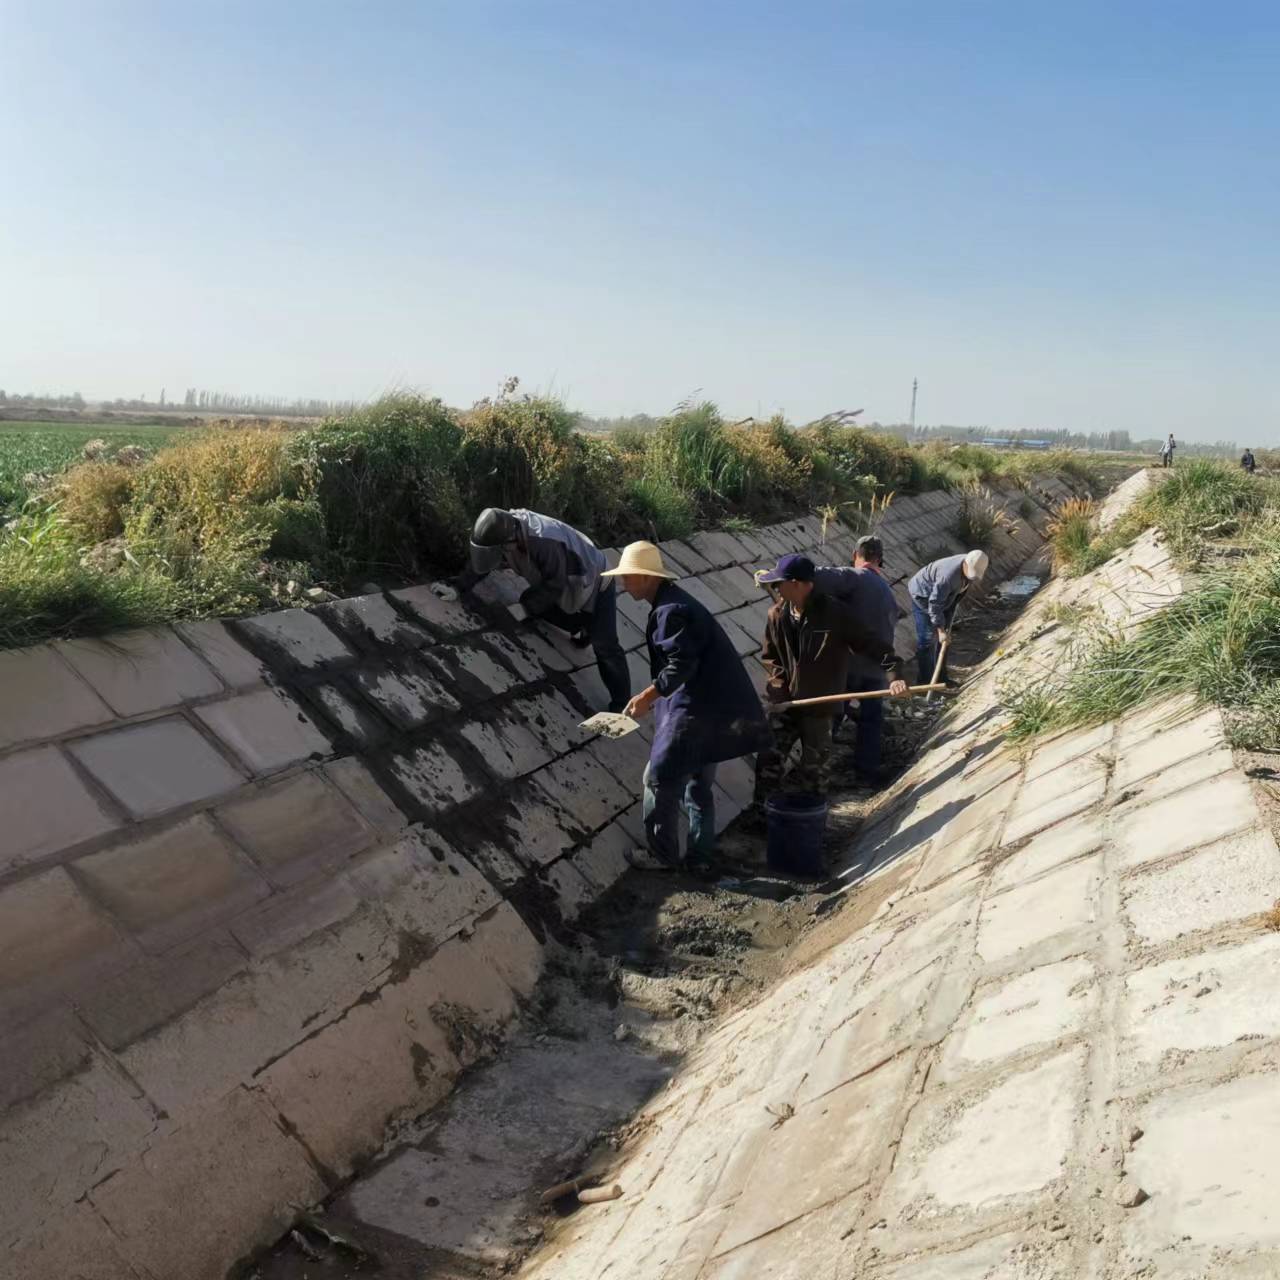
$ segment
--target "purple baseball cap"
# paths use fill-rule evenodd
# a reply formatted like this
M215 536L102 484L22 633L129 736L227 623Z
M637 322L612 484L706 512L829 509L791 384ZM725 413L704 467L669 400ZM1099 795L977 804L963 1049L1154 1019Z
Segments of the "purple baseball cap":
M759 575L758 580L763 583L775 583L787 581L802 582L813 582L815 571L813 562L809 557L802 554L789 554L781 557L773 570Z

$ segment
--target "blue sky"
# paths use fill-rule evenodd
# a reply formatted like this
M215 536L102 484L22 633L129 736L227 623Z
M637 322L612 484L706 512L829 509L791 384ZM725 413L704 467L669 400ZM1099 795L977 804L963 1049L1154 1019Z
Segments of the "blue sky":
M1280 9L1268 4L1106 3L666 3L126 3L0 0L0 148L6 176L0 227L0 387L151 396L196 385L250 392L361 398L408 385L465 405L513 373L591 413L661 412L697 388L735 415L782 410L800 421L833 409L865 407L869 418L905 420L916 375L922 422L1107 429L1280 443L1280 399L1271 370L1280 282L1276 144L1280 97Z

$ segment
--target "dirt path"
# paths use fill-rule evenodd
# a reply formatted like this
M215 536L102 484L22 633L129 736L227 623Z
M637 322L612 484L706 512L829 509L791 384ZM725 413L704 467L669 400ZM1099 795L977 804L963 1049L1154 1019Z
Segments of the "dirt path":
M539 1190L587 1170L607 1171L612 1154L630 1135L630 1117L673 1076L680 1062L718 1018L849 931L864 909L875 910L869 894L834 894L833 887L788 881L766 871L762 835L729 827L721 840L722 875L716 880L630 873L584 916L552 962L518 1033L495 1061L473 1071L445 1104L400 1131L371 1165L333 1198L325 1213L240 1273L248 1280L347 1280L376 1274L382 1280L475 1280L509 1273L546 1238L559 1233L573 1205L543 1208L536 1202ZM877 807L880 796L853 781L851 741L835 748L828 843L831 854L848 846ZM993 600L962 617L955 630L950 671L958 681L990 652L1026 602ZM885 725L884 762L898 771L906 767L949 703L889 704Z

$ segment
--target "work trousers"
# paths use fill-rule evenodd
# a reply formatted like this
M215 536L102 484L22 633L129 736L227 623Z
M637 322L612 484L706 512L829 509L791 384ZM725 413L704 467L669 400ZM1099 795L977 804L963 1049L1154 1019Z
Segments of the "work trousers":
M1166 452L1161 454L1162 464L1165 467L1169 467L1172 463L1172 453Z
M862 774L874 774L880 766L884 710L884 698L862 700L845 704L843 716L856 720L856 731L853 756L855 772ZM871 692L885 689L886 685L883 677L853 673L849 678L847 691L851 693Z
M608 692L610 711L621 712L630 700L631 694L630 674L625 655L618 640L616 586L613 579L601 582L593 610L570 614L556 606L538 615L539 620L544 620L570 633L586 632L596 657L599 674Z
M915 623L917 642L917 672L919 684L925 684L931 681L938 654L937 628L923 608L913 598L913 614ZM938 678L943 681L948 678L945 660ZM948 627L952 619L948 618Z
M788 759L796 743L800 742L801 752L799 761L788 773L786 791L826 796L829 786L832 720L824 713L805 715L792 711L774 717L774 748L758 753L756 764L755 803L761 806L769 795L781 790Z
M681 861L679 826L681 809L688 814L688 859L695 862L708 860L714 852L716 833L714 797L715 764L709 764L692 774L665 780L653 780L650 766L646 765L643 776L643 821L649 852L669 866L678 866Z

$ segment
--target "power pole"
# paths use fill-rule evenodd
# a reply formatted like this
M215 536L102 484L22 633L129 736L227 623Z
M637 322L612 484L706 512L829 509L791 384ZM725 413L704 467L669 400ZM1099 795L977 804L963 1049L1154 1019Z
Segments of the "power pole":
M910 417L910 427L913 434L915 429L916 421L917 392L918 388L918 379L913 378L912 389Z

